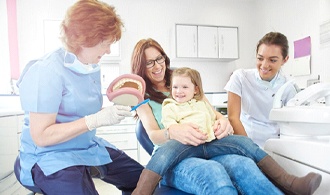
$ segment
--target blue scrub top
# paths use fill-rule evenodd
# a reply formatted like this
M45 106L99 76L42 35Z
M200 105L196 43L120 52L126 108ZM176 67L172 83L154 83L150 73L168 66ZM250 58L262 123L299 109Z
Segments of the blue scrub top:
M21 170L20 177L22 184L30 186L34 186L31 174L31 169L36 162L46 176L68 167L78 165L95 166L110 163L112 161L105 147L110 147L114 148L116 147L101 138L95 136L96 130L89 131L63 143L45 147L39 147L35 145L31 137L29 115L30 112L44 113L57 113L56 123L63 123L73 121L86 116L97 112L101 109L103 101L101 91L100 70L89 74L80 74L64 66L64 58L66 51L61 48L37 60L31 61L25 68L18 82L20 96L22 108L25 112L25 118L21 136L20 159Z

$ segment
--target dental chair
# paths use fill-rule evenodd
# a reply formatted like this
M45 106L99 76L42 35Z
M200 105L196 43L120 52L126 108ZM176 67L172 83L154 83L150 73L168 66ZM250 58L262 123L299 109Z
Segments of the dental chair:
M142 122L139 120L138 119L135 130L137 138L140 144L147 152L150 156L152 154L154 146L150 139L149 138L144 127L143 126ZM154 193L154 195L192 195L188 193L182 191L168 186L162 185L161 185L157 187Z
M308 172L315 172L322 175L322 181L319 188L315 191L314 195L322 195L329 194L330 190L330 158L329 154L330 148L330 83L323 82L311 85L298 93L283 106L282 96L284 91L290 85L284 84L275 94L273 106L269 116L270 120L276 121L280 128L280 139L270 139L266 141L264 149L285 169L298 176L303 175Z

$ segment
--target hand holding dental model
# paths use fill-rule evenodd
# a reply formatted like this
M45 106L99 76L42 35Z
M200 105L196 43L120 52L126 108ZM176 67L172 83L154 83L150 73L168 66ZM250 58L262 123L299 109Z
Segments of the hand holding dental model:
M131 116L130 109L131 111L130 107L126 106L119 105L115 105L113 106L105 107L100 111L94 114L89 115L85 117L86 123L87 126L89 130L93 130L97 128L102 126L106 126L110 125L117 124L127 116Z
M86 123L89 130L92 130L96 128L101 126L117 124L127 116L133 115L129 112L137 109L141 105L147 103L150 99L143 100L144 95L145 91L145 83L142 77L132 74L124 74L115 79L109 86L106 93L108 98L111 102L115 103L115 105L103 108L102 110L94 114L89 115L85 117ZM132 109L128 106L133 106Z

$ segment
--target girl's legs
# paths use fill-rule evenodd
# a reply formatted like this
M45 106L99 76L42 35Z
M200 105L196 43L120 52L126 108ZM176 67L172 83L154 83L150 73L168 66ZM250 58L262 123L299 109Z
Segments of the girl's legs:
M240 194L251 195L256 195L254 194L262 195L266 195L270 194L275 195L283 195L283 193L269 181L257 166L255 162L254 162L249 158L238 155L221 155L211 159L221 164L225 168L233 183L239 192Z
M207 159L223 154L237 154L246 155L251 158L258 162L260 160L267 154L262 150L248 138L244 136L230 136L217 140L217 139L207 143L197 146L185 145L175 140L171 140L166 142L166 143L156 150L146 167L142 172L136 188L133 192L133 195L151 195L158 183L162 176L170 170L176 165L183 160L189 157L197 157Z
M288 193L307 194L312 194L319 186L322 178L320 174L310 173L304 177L299 178L289 174L264 151L250 139L244 136L232 135L233 136L228 136L219 140L217 139L199 146L184 145L177 141L173 140L167 142L157 150L149 162L146 168L143 172L138 183L137 191L142 190L146 193L154 190L154 188L163 175L184 159L190 157L197 157L207 159L209 159L219 155L228 154L237 154L251 158L258 166L272 181L274 183L283 190ZM146 187L147 183L149 187Z
M237 192L223 166L220 164L214 161L197 158L187 158L179 163L179 164L172 169L168 171L161 181L162 184L170 186L192 194L205 195L213 194L222 195L236 195ZM228 156L233 156L232 154Z
M217 139L198 146L186 145L182 144L175 140L171 140L167 142L156 150L151 159L147 164L146 168L162 176L170 169L171 169L180 162L184 159L190 157L194 157L206 159L209 159L219 155L230 154L237 154L248 157L252 159L257 163L267 155L267 153L261 149L250 139L244 136L231 135L233 136L228 136L219 140Z

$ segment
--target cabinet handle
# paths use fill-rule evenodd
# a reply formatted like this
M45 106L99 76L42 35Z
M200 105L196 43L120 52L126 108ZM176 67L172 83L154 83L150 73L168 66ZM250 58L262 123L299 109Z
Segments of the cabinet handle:
M194 48L194 54L196 51L196 47L197 47L195 34L193 34Z

